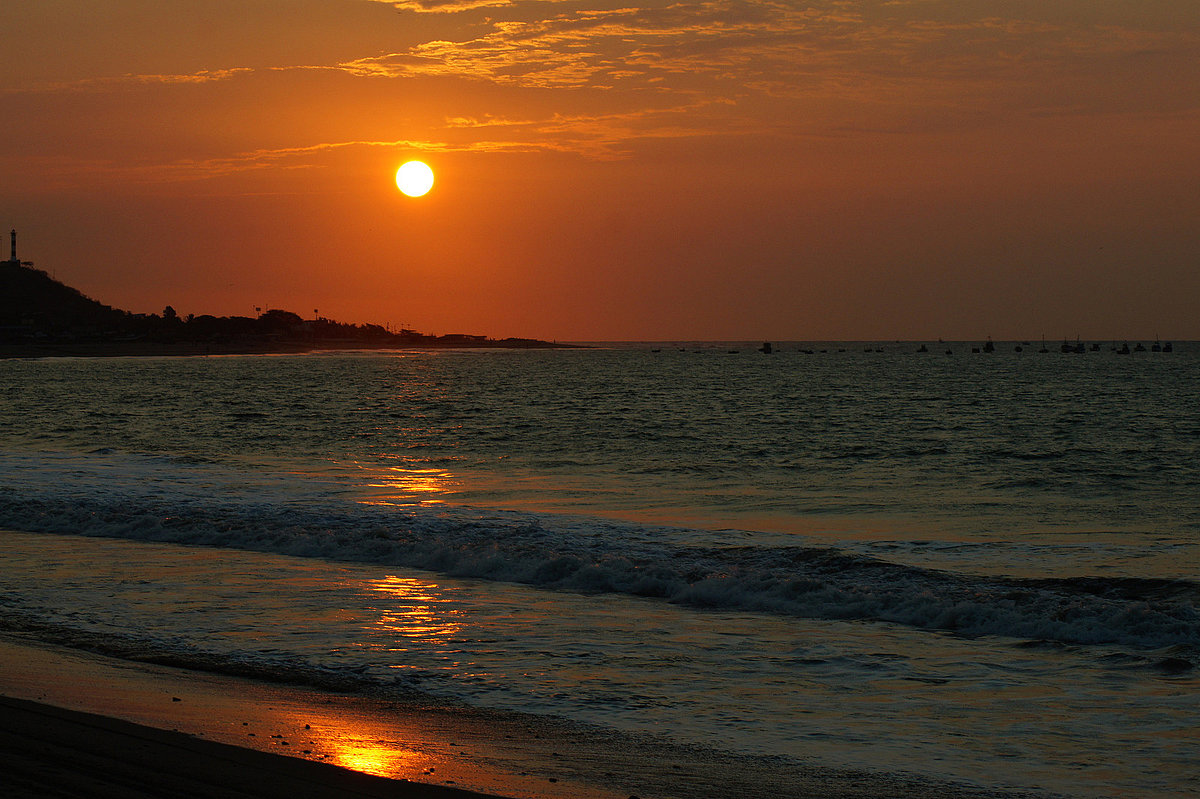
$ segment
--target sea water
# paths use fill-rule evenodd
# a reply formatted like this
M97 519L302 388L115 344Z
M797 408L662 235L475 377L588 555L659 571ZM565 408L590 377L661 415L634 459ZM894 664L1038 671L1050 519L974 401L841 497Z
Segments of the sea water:
M972 354L968 345L919 354L916 344L785 344L768 356L745 344L665 344L520 351L349 352L278 356L8 360L0 371L0 606L3 626L61 644L372 695L421 696L504 711L529 712L728 752L1081 796L1169 796L1200 790L1200 612L1200 349L1182 343L1170 353L1037 353L1037 345Z

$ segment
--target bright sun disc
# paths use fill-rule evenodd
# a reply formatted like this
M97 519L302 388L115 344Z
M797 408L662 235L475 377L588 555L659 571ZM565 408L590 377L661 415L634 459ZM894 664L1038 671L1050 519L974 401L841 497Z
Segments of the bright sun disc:
M409 161L401 166L396 173L396 183L401 192L410 197L419 197L430 191L434 182L434 174L430 167L421 161Z

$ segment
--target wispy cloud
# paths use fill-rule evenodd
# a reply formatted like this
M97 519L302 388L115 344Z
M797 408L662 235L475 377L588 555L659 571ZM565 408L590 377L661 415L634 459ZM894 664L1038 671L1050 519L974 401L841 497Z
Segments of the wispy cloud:
M1200 26L1167 24L1174 18L1139 27L1136 18L1047 11L1033 2L1007 15L985 0L821 0L803 5L784 0L643 0L642 4L597 7L598 0L374 0L395 6L400 23L421 12L420 38L404 27L407 45L341 61L96 78L54 85L51 89L104 92L132 86L168 92L177 86L229 83L254 72L254 89L301 121L292 135L320 143L244 151L214 159L163 159L161 163L117 166L92 163L87 170L123 169L142 181L197 180L259 169L292 169L321 163L321 154L351 149L388 147L441 152L567 152L600 159L627 157L642 141L724 135L840 136L857 131L921 131L987 124L1002 117L1110 113L1171 113L1197 109L1200 84L1193 67L1200 59ZM328 119L307 117L289 103L308 90L343 110ZM419 114L363 112L366 127L355 125L356 108L395 108L401 95ZM209 119L221 119L221 91L213 91ZM270 139L236 139L241 145L278 140L272 128ZM386 139L394 131L402 131L405 139Z
M394 150L404 153L520 153L549 152L571 154L601 161L628 157L632 142L656 139L710 136L725 132L722 128L696 124L695 113L709 106L724 106L723 100L666 108L602 114L555 114L542 118L515 118L484 115L445 118L440 139L416 139L327 141L291 146L255 149L226 156L130 162L123 160L89 159L71 155L39 158L36 170L59 187L99 184L117 179L123 185L163 185L211 180L264 170L292 170L336 168L337 162L325 158L341 152L372 149Z
M35 89L27 89L23 92L99 91L112 90L133 86L162 85L192 85L224 81L254 72L252 68L238 67L215 70L202 70L187 74L130 74L89 78L45 84Z
M481 8L493 8L514 5L513 0L374 0L391 5L398 9L423 13L453 13Z
M730 132L730 124L715 124L703 111L730 105L728 101L719 99L663 108L596 114L554 114L545 118L514 118L485 115L478 117L452 117L445 120L447 129L504 133L503 141L511 148L568 152L599 159L619 159L629 155L632 144L638 141L659 138L690 138L718 135Z
M528 3L519 7L525 13L491 20L485 33L468 38L433 39L402 50L343 62L335 67L356 75L392 77L447 76L532 88L634 88L648 91L721 93L728 97L749 91L777 96L805 97L831 86L879 81L910 83L1038 83L1067 70L1105 72L1115 60L1149 52L1165 54L1182 64L1200 52L1200 30L1143 29L1078 20L998 15L990 4L962 2L950 14L945 3L839 1L802 5L773 0L706 0L634 7L557 11L559 4L544 4L551 14L530 20Z

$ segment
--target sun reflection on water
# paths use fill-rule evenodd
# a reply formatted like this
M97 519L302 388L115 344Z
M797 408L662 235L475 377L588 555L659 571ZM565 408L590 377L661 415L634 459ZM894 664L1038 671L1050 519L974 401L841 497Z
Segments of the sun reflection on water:
M443 593L438 585L428 581L406 577L388 576L382 579L366 581L367 590L387 595L387 601L376 608L380 618L371 625L376 632L384 632L426 644L445 645L462 630L461 611ZM392 651L403 651L407 647L395 646Z
M451 472L437 468L420 468L388 467L369 476L363 486L371 491L370 495L362 499L363 504L376 505L423 505L440 504L445 501L442 497L460 486L460 482Z

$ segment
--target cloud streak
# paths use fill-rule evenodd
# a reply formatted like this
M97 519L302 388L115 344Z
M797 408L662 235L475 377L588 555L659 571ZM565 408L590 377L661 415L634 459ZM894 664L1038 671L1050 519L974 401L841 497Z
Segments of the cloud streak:
M463 39L432 39L403 50L346 61L335 67L354 75L391 78L452 77L536 89L623 89L664 92L720 93L730 98L753 91L776 97L807 97L851 84L968 84L990 90L1003 85L1029 87L1065 73L1105 75L1123 60L1151 53L1184 65L1200 54L1200 31L1147 29L1028 17L999 17L987 5L967 3L949 18L936 15L945 4L838 2L803 6L772 0L733 3L726 0L604 9L582 7L537 18L497 18L483 34Z
M1099 114L1169 114L1195 111L1200 87L1193 65L1200 60L1200 24L1182 24L1168 14L1138 28L1136 19L1075 14L1018 3L1007 17L981 0L830 0L805 5L779 0L709 0L602 5L599 0L524 3L507 0L374 0L394 7L399 23L420 17L423 33L401 48L329 62L122 75L56 84L39 91L96 93L139 87L151 92L209 83L204 101L214 105L207 119L220 121L221 102L244 103L247 96L271 96L281 109L309 91L314 99L310 115L301 102L285 108L295 121L290 136L323 143L249 150L214 159L165 158L157 165L125 166L135 180L194 180L266 168L291 168L325 153L348 148L390 147L443 152L565 152L602 160L627 157L644 141L726 135L842 137L860 132L930 132L991 125L1002 119ZM221 141L224 152L277 137ZM355 110L374 123L353 128ZM321 103L340 112L322 117ZM340 94L356 95L355 103L342 103Z
M401 10L422 13L442 13L451 14L483 8L495 8L515 5L511 0L373 0L377 2L385 3Z
M252 73L256 70L245 67L236 67L216 70L204 70L187 74L130 74L91 78L51 83L32 89L22 89L19 93L39 93L81 91L104 91L139 86L164 85L194 85L221 82Z

